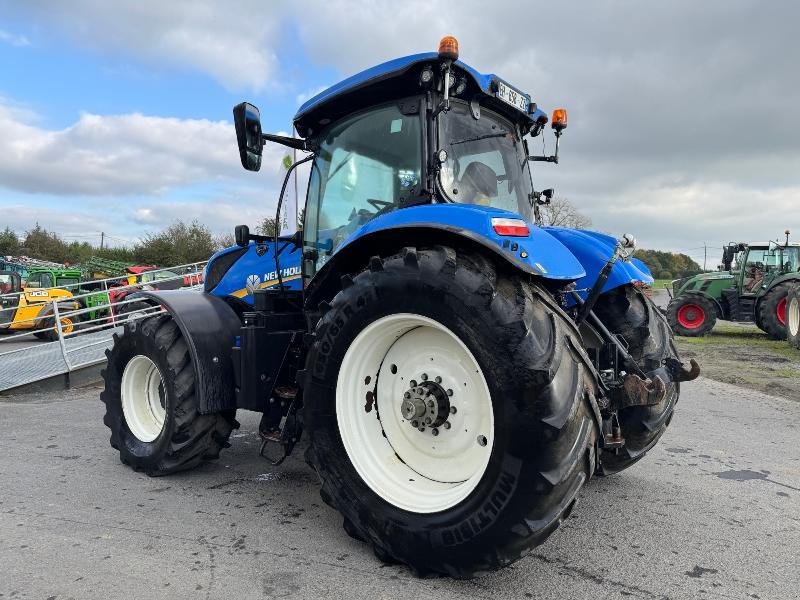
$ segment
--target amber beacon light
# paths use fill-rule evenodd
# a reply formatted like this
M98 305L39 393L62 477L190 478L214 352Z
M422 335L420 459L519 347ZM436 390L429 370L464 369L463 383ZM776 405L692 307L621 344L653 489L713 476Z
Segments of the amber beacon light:
M459 47L458 40L453 36L444 36L440 41L438 51L439 58L449 59L454 61L458 59L459 53Z
M556 108L552 114L551 125L553 129L559 132L567 127L567 112L565 108Z

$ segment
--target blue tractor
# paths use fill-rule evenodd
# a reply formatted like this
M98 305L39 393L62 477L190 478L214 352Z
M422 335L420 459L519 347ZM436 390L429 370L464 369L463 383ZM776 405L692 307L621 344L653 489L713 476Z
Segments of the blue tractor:
M258 108L244 102L233 109L242 166L258 171L264 142L275 142L308 154L293 165L311 161L310 177L301 230L290 236L251 235L247 226L236 227L236 245L212 256L204 274L204 291L147 291L140 296L162 310L153 317L129 321L108 354L103 399L112 444L125 464L154 476L172 473L218 456L237 424L235 412L242 409L261 412L262 453L279 464L306 432L308 461L322 479L322 499L342 514L345 532L369 544L381 560L406 563L415 573L468 577L513 563L545 540L570 513L583 485L595 474L612 474L639 461L664 433L679 397L679 382L697 377L698 365L682 366L667 321L640 289L653 279L644 265L631 257L633 238L540 225L539 208L553 193L533 189L530 162L558 162L558 144L553 156L531 156L526 136L541 136L549 119L525 93L493 74L483 74L458 60L457 40L447 36L438 51L398 58L350 77L304 103L293 120L300 139L262 133ZM557 141L568 123L565 110L555 110L551 124Z

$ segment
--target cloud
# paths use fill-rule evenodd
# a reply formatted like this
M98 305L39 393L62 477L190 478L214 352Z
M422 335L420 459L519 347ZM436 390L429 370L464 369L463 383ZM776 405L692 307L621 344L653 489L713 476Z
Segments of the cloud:
M253 175L241 170L233 125L229 122L198 119L181 119L132 114L103 116L91 114L82 114L77 122L62 130L48 130L29 123L29 111L0 99L0 187L27 192L58 195L121 196L148 194L162 194L171 189L209 182L230 181L252 181ZM263 159L268 183L273 183L278 178L277 167L283 154L276 145L267 145Z
M275 56L297 54L344 77L390 58L435 49L441 35L454 34L460 39L462 59L480 71L496 73L530 93L545 111L564 104L570 111L570 127L562 141L560 166L536 165L536 187L554 187L590 216L598 228L614 233L633 231L644 244L682 249L710 240L772 237L787 227L800 230L797 166L800 162L800 82L793 76L800 47L794 28L800 17L798 3L771 3L768 11L756 3L684 0L654 5L611 0L559 6L557 15L525 0L512 0L494 8L476 0L444 5L416 0L400 3L384 0L356 4L342 0L311 0L302 4L251 1L236 4L182 0L166 4L80 0L62 5L36 1L17 4L15 12L34 15L42 26L59 29L85 46L146 61L205 72L229 88L264 89L283 74ZM129 115L114 117L86 115L66 130L19 129L20 118L9 120L0 113L0 181L30 191L44 186L53 193L163 193L196 181L241 180L227 124ZM26 148L37 169L17 163L10 179L3 169L15 149ZM298 105L318 90L300 74L295 90L309 89L295 98ZM73 172L92 175L86 182L68 176ZM102 136L104 126L125 137ZM199 152L187 155L188 138ZM156 202L144 206L158 215ZM291 41L281 31L292 31Z
M3 42L15 47L26 47L31 45L29 40L24 35L14 34L4 30L0 30L0 42Z
M30 16L37 22L63 32L80 45L104 52L133 55L152 64L188 68L207 73L232 90L247 89L260 90L269 85L278 66L273 43L280 38L280 21L283 2L265 2L251 0L223 3L206 0L172 0L168 2L143 2L136 0L120 0L113 2L98 0L76 0L66 3L54 3L43 0L31 0L6 9Z

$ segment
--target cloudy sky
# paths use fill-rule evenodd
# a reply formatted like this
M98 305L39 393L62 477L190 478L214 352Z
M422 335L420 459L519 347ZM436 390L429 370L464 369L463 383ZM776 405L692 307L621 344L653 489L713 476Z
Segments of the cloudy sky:
M396 56L434 50L442 34L457 35L463 60L483 72L494 72L528 92L543 110L567 106L571 124L562 141L561 165L536 165L536 188L553 187L593 220L595 228L612 233L634 232L644 247L679 250L701 257L705 243L715 258L726 241L774 238L787 227L800 234L800 82L798 76L800 4L793 2L700 1L474 2L318 1L290 2L177 0L74 0L59 2L0 0L0 223L22 232L37 222L71 240L86 236L97 241L102 230L116 243L130 242L176 218L198 218L220 233L274 211L282 150L272 146L261 174L245 173L239 166L230 110L245 98L261 106L265 131L286 132L300 102L345 76Z

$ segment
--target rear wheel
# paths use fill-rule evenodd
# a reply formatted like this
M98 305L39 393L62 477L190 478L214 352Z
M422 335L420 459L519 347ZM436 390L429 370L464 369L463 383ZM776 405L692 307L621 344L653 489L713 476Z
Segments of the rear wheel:
M704 335L711 331L716 323L717 311L716 307L710 299L702 295L689 292L671 300L668 305L666 311L669 324L673 331L678 335L690 337L695 337Z
M759 302L758 307L759 320L761 328L773 339L786 339L787 309L787 298L789 291L795 282L783 282L775 286L766 292Z
M602 295L595 306L594 311L612 333L622 336L627 344L629 352L641 369L646 373L661 367L666 358L678 358L678 353L669 324L650 299L632 286L622 286ZM603 474L612 474L629 467L642 458L653 447L669 425L679 396L679 384L670 381L666 385L667 394L662 402L653 406L634 406L621 409L617 415L626 445L618 449L602 450L600 460Z
M800 284L797 284L789 290L787 298L786 320L787 322L787 337L790 344L799 349L800 349Z
M204 459L218 457L220 450L224 447L235 424L233 413L203 415L198 412L198 399L195 393L195 371L183 336L174 320L168 314L140 320L126 322L123 336L114 335L114 347L107 352L108 363L102 374L105 384L101 397L106 407L104 422L111 430L110 444L119 451L122 462L149 475L162 475L196 466Z
M515 277L499 275L490 261L479 255L456 254L452 249L439 247L429 250L408 249L388 259L373 258L367 271L343 279L344 287L317 325L309 355L304 393L306 425L311 437L308 459L323 480L322 499L342 513L347 533L372 545L379 559L407 563L417 574L438 573L467 578L511 563L545 540L572 509L580 488L596 469L597 426L591 405L597 392L593 371L573 325L545 291Z

